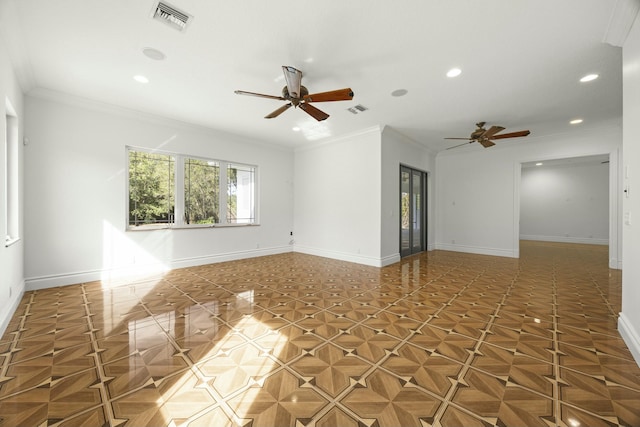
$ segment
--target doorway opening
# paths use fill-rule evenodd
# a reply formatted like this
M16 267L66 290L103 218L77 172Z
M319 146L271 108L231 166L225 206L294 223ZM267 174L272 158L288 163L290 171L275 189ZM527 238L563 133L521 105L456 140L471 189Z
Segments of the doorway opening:
M524 162L518 165L516 212L515 229L517 256L520 240L545 241L553 242L604 245L608 246L610 268L617 269L621 268L619 257L620 243L618 216L619 203L618 184L619 186L618 151L605 154Z
M427 208L426 204L427 196L427 173L425 172L401 165L400 170L400 251L401 258L407 256L426 250L427 234Z

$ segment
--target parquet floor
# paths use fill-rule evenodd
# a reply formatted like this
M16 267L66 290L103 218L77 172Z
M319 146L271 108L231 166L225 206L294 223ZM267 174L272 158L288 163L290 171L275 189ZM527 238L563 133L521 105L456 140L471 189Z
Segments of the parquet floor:
M621 272L607 269L607 247L523 242L520 260L440 251L419 254L382 269L300 254L285 254L176 270L155 279L104 290L101 283L87 283L27 293L0 342L0 426L346 426L567 426L640 426L640 370L615 328L621 300Z

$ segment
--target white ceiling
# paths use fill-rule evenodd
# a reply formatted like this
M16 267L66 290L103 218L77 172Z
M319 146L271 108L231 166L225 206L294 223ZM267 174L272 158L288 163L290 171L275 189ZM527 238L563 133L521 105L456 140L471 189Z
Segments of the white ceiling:
M443 141L445 136L468 137L479 120L506 127L506 132L530 129L532 142L539 136L573 131L567 121L580 116L584 129L622 118L621 49L602 42L617 2L610 0L394 0L253 0L231 1L169 0L171 4L195 17L184 34L150 18L155 0L0 0L4 35L15 66L27 91L57 91L292 147L303 147L310 140L333 137L378 125L388 125L436 151L449 147L459 141ZM313 93L351 86L355 94L354 100L314 104L332 116L320 124L300 110L289 110L271 121L262 117L282 105L282 101L235 95L235 89L279 95L284 83L280 66L289 64L303 71L303 83ZM152 47L166 53L166 60L155 61L141 54L144 47ZM601 78L589 83L579 83L580 76L597 72ZM346 110L358 103L370 108L356 116ZM444 76L451 67L461 67L463 74L453 79ZM137 73L147 76L151 82L142 85L132 79ZM397 88L409 91L405 97L390 96ZM500 140L499 145L518 140Z

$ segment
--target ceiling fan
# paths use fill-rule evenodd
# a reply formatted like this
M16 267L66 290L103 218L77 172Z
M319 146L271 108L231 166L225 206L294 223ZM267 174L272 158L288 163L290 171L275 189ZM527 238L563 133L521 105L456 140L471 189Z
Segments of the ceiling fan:
M283 71L286 82L286 86L283 87L281 96L276 96L238 90L235 91L236 94L253 96L272 99L280 100L289 102L266 116L267 119L274 118L278 116L291 107L299 107L315 119L321 121L329 118L328 114L311 105L311 102L321 102L351 100L354 95L353 91L349 88L340 89L336 90L312 94L309 93L306 87L301 85L302 72L291 66L282 66Z
M477 129L471 133L470 137L466 138L446 138L444 139L468 140L468 143L479 142L483 147L487 148L496 145L492 140L499 139L519 137L523 137L529 135L531 131L526 130L502 134L497 134L506 128L499 126L491 126L488 130L484 128L485 122L476 123ZM467 143L462 144L447 148L448 149L452 149L466 144Z

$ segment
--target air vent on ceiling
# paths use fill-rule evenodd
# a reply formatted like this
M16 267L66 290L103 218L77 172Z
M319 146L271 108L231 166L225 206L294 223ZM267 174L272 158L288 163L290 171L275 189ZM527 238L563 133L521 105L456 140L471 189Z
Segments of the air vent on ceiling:
M354 114L357 114L364 111L368 110L368 108L360 104L359 104L349 108L347 110Z
M162 22L179 31L185 31L187 26L193 18L193 16L181 11L165 2L159 1L154 8L152 14L152 18L161 22Z

